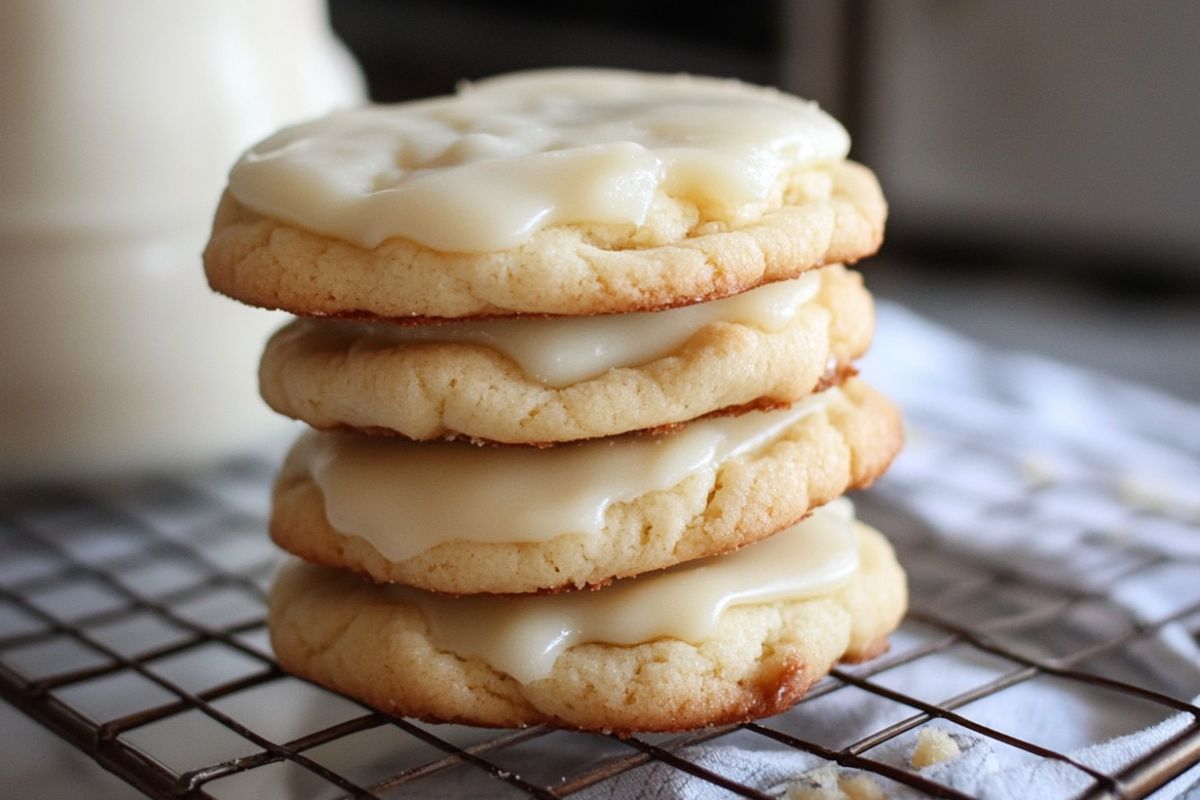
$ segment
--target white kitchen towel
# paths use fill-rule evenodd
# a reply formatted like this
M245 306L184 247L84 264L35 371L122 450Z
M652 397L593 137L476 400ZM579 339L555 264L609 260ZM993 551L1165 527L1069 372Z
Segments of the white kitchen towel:
M1030 800L1076 796L1090 784L1090 778L1072 767L1054 761L1002 768L989 741L974 734L952 733L961 751L954 759L912 771L967 795L994 800ZM780 751L765 751L733 746L696 747L681 754L698 765L781 797L804 786L829 785L829 775L843 779L867 773L833 767L811 755ZM687 798L691 800L725 800L737 794L659 763L621 775L590 796L627 800L661 800L665 798ZM1146 730L1072 753L1077 760L1102 771L1114 771L1151 746L1179 731L1187 722L1176 717ZM926 794L883 779L868 778L890 800L925 798ZM877 759L903 769L910 769L908 747L881 746ZM1197 774L1193 771L1158 791L1158 797L1178 797Z

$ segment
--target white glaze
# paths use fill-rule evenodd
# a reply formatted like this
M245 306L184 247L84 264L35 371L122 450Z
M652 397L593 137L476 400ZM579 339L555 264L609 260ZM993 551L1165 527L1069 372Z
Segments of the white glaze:
M594 534L603 529L609 505L673 486L696 472L717 470L722 462L765 445L803 417L824 407L840 391L834 388L778 411L752 411L739 416L699 420L669 435L615 437L544 449L521 447L477 447L461 443L433 443L310 431L297 442L294 456L321 488L328 522L339 532L364 538L388 560L405 560L446 541L509 542L544 541L570 534Z
M353 341L351 347L371 349L380 345L420 342L455 342L481 344L509 356L530 378L552 388L563 388L598 376L611 369L642 365L670 355L703 327L719 322L740 323L771 333L785 328L820 291L821 277L816 271L796 279L769 284L728 298L663 311L581 317L524 318L411 326L310 319L298 321L284 337L315 337L334 342Z
M554 224L641 224L658 194L697 204L711 219L737 222L765 202L785 171L846 157L850 141L844 129L815 105L777 91L726 80L678 75L649 75L609 70L551 70L516 74L463 86L455 96L337 113L283 130L253 148L231 171L229 189L241 203L265 215L369 248L391 237L404 237L443 251L492 252L519 246L538 230Z
M387 588L396 601L416 603L430 626L430 638L439 647L463 656L475 656L525 684L548 676L559 654L575 645L592 642L632 645L668 638L699 644L712 637L723 612L731 606L800 600L829 593L849 579L859 566L852 504L843 498L816 510L807 520L736 552L692 562L666 570L625 579L598 590L569 592L555 595L450 597L404 587Z

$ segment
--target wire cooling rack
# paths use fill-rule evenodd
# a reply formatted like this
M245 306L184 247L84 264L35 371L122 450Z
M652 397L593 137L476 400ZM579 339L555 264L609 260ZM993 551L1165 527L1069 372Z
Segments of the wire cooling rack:
M637 769L653 769L746 797L778 797L787 786L751 787L693 756L704 744L799 751L871 774L882 787L954 799L969 796L922 771L880 755L930 725L963 731L1025 762L1045 762L1083 777L1079 797L1143 797L1200 761L1200 709L1188 702L1198 689L1139 659L1139 650L1170 632L1195 638L1200 625L1200 597L1181 595L1177 606L1150 620L1113 603L1104 590L1039 579L1035 571L988 566L935 532L909 510L915 492L983 514L1017 520L1030 537L1052 516L1061 523L1074 505L1038 501L1055 493L1112 494L1112 489L1085 479L1052 485L1002 449L943 432L937 443L955 459L1028 480L1019 500L974 495L955 480L955 468L923 475L919 487L901 474L858 498L860 516L888 533L909 573L913 608L887 654L866 664L838 668L788 713L766 720L672 736L609 737L536 728L501 732L428 725L385 716L282 673L271 656L264 627L264 591L278 557L264 535L264 509L273 466L266 460L239 460L201 474L104 487L47 488L0 493L0 695L139 790L152 797L437 797L470 785L474 796L598 796ZM1075 755L1074 743L1041 739L991 722L989 707L1027 703L1033 717L1048 698L1069 698L1073 709L1128 721L1129 730L1182 715L1178 730L1108 772ZM1105 587L1173 570L1180 585L1200 587L1200 559L1171 559L1137 541L1140 521L1153 522L1154 512L1142 510L1119 538L1107 530L1086 531L1077 554ZM905 676L937 674L950 656L977 668L931 695ZM839 699L850 712L836 733L811 723L822 705ZM854 709L870 705L889 709L855 722ZM1050 694L1018 691L1040 681Z

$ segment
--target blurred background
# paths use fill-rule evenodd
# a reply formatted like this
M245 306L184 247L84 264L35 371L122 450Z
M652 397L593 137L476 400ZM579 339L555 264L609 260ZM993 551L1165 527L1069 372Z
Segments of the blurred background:
M1163 2L1133 4L1114 0L983 2L979 0L760 0L679 4L652 0L522 0L501 4L472 0L332 0L330 22L363 66L373 100L392 101L451 91L456 81L516 69L564 65L598 65L731 76L780 87L816 100L844 122L854 138L853 157L877 170L892 208L883 256L864 265L870 287L968 335L1006 347L1037 351L1121 374L1200 401L1200 92L1199 5Z
M458 80L541 66L596 65L729 76L774 85L817 100L844 122L854 138L853 156L878 172L893 209L882 256L863 265L871 288L975 339L1090 365L1200 402L1200 47L1200 4L1111 0L759 0L671 3L660 0L511 0L330 0L329 23L363 68L370 97L387 102L451 91ZM198 257L225 167L237 151L282 122L358 95L357 75L327 35L323 0L178 0L5 0L0 30L3 186L0 243L10 248L0 287L6 334L0 390L32 387L14 363L41 377L96 367L119 376L121 388L105 395L128 426L108 437L132 452L115 455L110 440L97 440L96 469L206 452L262 425L249 408L214 414L211 396L251 402L254 348L213 346L214 329L233 329L215 315L241 311L207 293ZM128 797L128 787L0 703L0 786L30 770L29 785L41 787L47 771L96 798ZM45 429L23 423L14 401L0 401L0 414L25 444L2 447L23 470L55 440L62 454L44 473L78 462L80 433L62 420L95 425L98 377L64 394L56 383L33 387L77 400L73 407L46 407L45 393L26 392ZM77 200L84 169L96 208L125 213L133 201L113 186L139 187L148 209L179 211L167 229L147 217L100 229L71 205L66 221L30 217L37 195L19 181L64 189L43 204L56 213ZM50 262L23 255L46 250L74 289L77 274L90 275L103 297L88 289L77 305L65 304ZM156 376L168 377L175 402L132 406ZM227 428L244 416L245 426L221 437L195 420L217 420ZM277 322L248 311L260 336ZM175 408L187 425L146 415ZM142 296L111 280L121 267ZM116 368L128 363L147 367L131 380ZM165 304L163 287L177 284L178 299ZM58 342L59 362L47 357L47 341ZM113 251L97 270L96 247ZM113 158L106 141L131 160ZM52 341L33 331L59 330Z
M736 77L814 98L846 124L854 139L853 156L878 172L892 208L883 256L864 265L872 289L956 330L999 347L1039 352L1129 377L1200 402L1195 342L1200 338L1200 51L1192 42L1200 23L1200 5L1175 2L914 0L748 0L739 4L699 0L683 5L656 0L517 0L501 4L472 0L105 0L7 0L0 7L0 262L0 483L178 467L229 452L285 427L257 400L254 379L260 343L282 320L219 298L206 287L198 259L230 164L244 148L283 125L370 98L390 102L451 92L459 80L546 66L606 66Z

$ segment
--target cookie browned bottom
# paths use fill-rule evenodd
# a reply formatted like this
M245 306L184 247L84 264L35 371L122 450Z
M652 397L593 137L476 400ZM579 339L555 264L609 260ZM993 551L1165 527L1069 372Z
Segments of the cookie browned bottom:
M522 246L493 253L439 252L407 239L391 238L370 250L253 212L227 193L220 203L204 259L209 283L215 290L252 305L282 309L301 315L367 318L460 318L484 315L616 313L667 308L722 297L832 263L852 263L877 251L882 239L887 207L873 173L854 162L838 162L789 174L758 218L736 228L701 219L694 204L673 201L651 213L643 226L559 225L541 230Z
M832 594L804 600L731 607L723 613L712 639L698 644L666 638L627 647L595 643L576 645L559 656L548 676L524 685L478 658L440 650L429 638L428 627L419 609L385 587L369 584L343 572L294 562L283 569L270 595L270 633L279 662L288 670L393 715L492 727L516 727L540 724L572 729L602 731L677 731L774 715L790 707L839 660L856 661L880 653L906 610L906 580L887 541L877 531L858 523L860 569L850 581Z
M902 443L900 415L886 399L855 377L845 382L828 404L803 417L762 447L723 463L718 470L695 473L669 489L649 492L633 500L612 504L605 514L605 527L595 534L568 534L544 541L504 543L457 540L445 542L403 561L389 561L364 538L336 531L327 520L322 492L295 450L285 462L274 491L270 533L279 546L310 562L352 570L382 582L398 582L448 594L523 593L592 585L732 550L766 537L801 519L812 509L854 488L868 485L886 469Z

